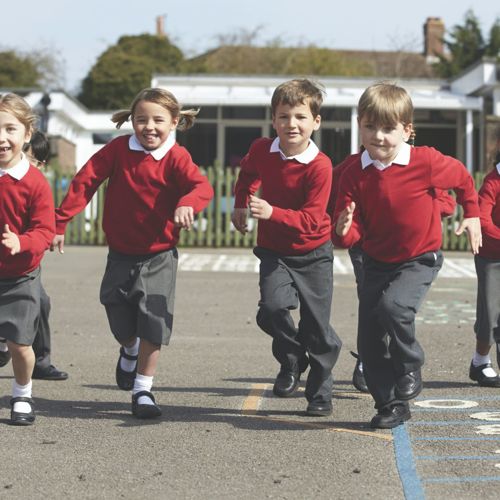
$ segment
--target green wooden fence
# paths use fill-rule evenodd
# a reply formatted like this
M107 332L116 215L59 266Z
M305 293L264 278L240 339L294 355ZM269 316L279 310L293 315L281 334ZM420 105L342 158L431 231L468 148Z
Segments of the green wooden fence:
M250 232L242 236L231 224L231 212L233 207L234 199L232 194L239 169L208 167L204 171L214 189L215 195L210 205L202 212L197 215L194 227L189 231L181 231L179 245L186 247L255 247L257 236L257 222L254 218L249 220ZM106 185L102 185L85 210L76 216L69 224L66 231L66 244L89 245L106 245L106 240L101 225ZM442 248L446 250L467 250L468 244L466 235L456 236L455 231L462 217L462 208L458 206L455 214L443 221L443 243ZM61 202L71 178L50 173L49 180L52 185L56 207ZM484 173L476 173L474 177L477 189L481 186Z

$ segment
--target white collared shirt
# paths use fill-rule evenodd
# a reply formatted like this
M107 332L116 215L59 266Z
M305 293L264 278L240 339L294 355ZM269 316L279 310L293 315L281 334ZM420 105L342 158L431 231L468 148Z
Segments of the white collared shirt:
M25 176L28 171L30 166L29 162L23 152L21 159L17 164L12 167L5 169L0 168L0 177L7 174L17 180L21 180Z
M297 155L287 157L279 147L279 137L276 137L273 141L270 148L271 153L279 152L282 159L285 160L289 160L294 159L301 163L306 164L310 163L319 153L319 149L312 140L309 140L309 144L305 151Z
M370 165L372 165L379 170L383 170L387 168L393 164L404 165L408 165L410 161L411 150L411 146L407 143L403 143L400 148L396 156L392 162L386 165L378 160L373 160L366 149L362 152L361 159L362 169L364 169Z
M496 166L498 172L500 175L500 161Z
M171 132L166 140L160 147L155 150L149 150L145 149L139 141L135 134L130 136L129 141L129 149L136 151L141 151L147 154L151 154L154 159L158 161L162 159L175 144L175 136L174 132Z

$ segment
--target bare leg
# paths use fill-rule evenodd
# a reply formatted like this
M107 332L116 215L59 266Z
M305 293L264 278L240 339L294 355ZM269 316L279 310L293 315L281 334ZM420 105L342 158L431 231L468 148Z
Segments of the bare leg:
M483 341L477 340L476 343L476 352L482 356L484 356L488 355L490 350L491 346L488 341Z
M137 372L142 375L153 377L156 371L157 366L161 347L161 345L152 343L144 339L141 339L139 349Z
M12 362L15 381L20 385L25 385L29 383L32 377L33 370L35 363L35 356L31 345L23 345L8 341L7 342L8 348L12 357Z

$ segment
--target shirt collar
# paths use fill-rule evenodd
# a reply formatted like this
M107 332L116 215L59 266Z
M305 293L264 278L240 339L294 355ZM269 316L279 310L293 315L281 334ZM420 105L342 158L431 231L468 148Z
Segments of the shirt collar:
M500 161L496 166L498 172L500 175Z
M390 164L386 165L377 160L373 160L370 156L367 150L364 150L361 156L362 169L364 169L370 165L372 165L379 170L383 170L393 164L403 165L404 166L409 164L410 160L411 151L411 147L408 143L403 143L400 148L394 160Z
M270 152L273 153L279 152L282 159L285 160L289 160L294 159L301 163L306 164L310 163L317 156L319 152L318 148L312 140L309 140L309 144L305 151L297 155L287 157L279 147L279 137L276 137L273 141L270 148Z
M175 144L175 135L172 131L164 143L160 147L155 150L146 150L141 144L137 138L135 134L130 136L129 141L129 149L136 151L141 151L146 154L150 154L154 159L158 161L162 159L169 151Z
M21 180L25 176L28 171L30 167L29 161L23 153L21 159L17 164L12 167L5 169L0 168L0 177L7 174L17 180Z

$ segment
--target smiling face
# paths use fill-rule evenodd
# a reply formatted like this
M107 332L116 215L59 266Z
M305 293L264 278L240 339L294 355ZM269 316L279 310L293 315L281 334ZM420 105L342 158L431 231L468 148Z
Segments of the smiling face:
M26 126L18 120L15 116L8 112L0 110L0 168L8 169L16 165L21 160L23 147L25 143L29 142L31 135L26 128Z
M177 126L178 122L178 118L174 119L169 111L164 107L156 103L142 100L138 102L134 109L132 119L133 128L138 140L146 150L154 150L159 148L167 139L169 135Z
M405 124L398 122L393 125L384 125L375 123L365 116L358 120L360 132L361 142L373 160L377 160L386 165L390 164L394 160L398 153L402 144L410 139L412 128L412 124Z
M279 138L281 151L287 156L294 156L303 152L307 149L311 135L314 131L319 129L321 121L320 115L314 117L307 101L305 103L292 106L285 104L278 104L275 109L272 121L273 126Z

